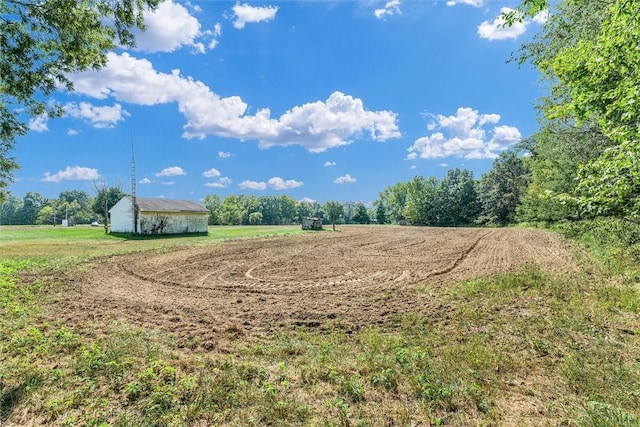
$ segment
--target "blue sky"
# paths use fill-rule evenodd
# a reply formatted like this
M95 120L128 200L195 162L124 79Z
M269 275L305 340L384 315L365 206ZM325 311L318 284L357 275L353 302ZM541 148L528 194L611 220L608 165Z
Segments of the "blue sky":
M136 49L111 51L106 68L71 76L76 92L58 92L54 99L66 106L66 116L56 120L33 119L29 135L18 140L14 155L22 166L9 190L19 197L32 190L48 197L57 197L62 190L76 189L92 193L97 182L131 191L131 147L133 141L138 196L199 200L209 194L289 195L297 200L373 202L384 188L417 175L442 178L450 168L469 168L477 178L490 169L493 159L501 152L537 130L535 102L542 94L536 72L507 62L512 52L539 30L544 14L509 29L499 28L499 14L517 3L509 0L367 1L297 1L247 2L166 0L155 13L147 15L148 31L139 35Z

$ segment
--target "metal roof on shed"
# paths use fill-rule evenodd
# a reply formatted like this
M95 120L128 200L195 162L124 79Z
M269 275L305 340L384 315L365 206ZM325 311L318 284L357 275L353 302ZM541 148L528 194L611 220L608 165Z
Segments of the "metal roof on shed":
M160 212L164 211L171 212L187 212L208 213L208 210L194 202L186 200L178 200L158 198L145 198L137 197L136 201L140 211L156 211Z

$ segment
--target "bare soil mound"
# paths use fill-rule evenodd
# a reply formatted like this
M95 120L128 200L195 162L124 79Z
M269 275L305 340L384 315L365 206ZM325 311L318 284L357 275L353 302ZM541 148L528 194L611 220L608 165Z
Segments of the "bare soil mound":
M446 315L446 309L430 298L426 288L517 269L528 263L534 263L547 270L570 271L576 267L567 244L555 235L543 231L523 229L433 228L364 226L342 226L338 232L324 232L256 239L222 241L204 246L123 255L99 259L83 276L70 280L70 288L53 304L56 318L70 324L100 326L117 319L174 335L179 345L213 348L224 338L241 335L258 336L297 326L319 327L338 322L348 331L375 324L393 325L402 313L415 312Z

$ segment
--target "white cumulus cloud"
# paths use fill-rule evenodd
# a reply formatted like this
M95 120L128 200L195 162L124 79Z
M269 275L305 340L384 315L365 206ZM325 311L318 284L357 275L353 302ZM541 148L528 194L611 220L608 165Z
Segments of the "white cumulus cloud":
M446 2L447 6L454 6L457 4L464 4L469 5L475 7L479 7L483 5L484 1L485 0L450 0Z
M42 181L47 182L53 182L57 183L62 181L79 180L94 180L100 177L98 173L97 169L85 167L77 166L71 167L67 166L65 170L52 174L50 172L46 172L43 177Z
M203 172L202 174L203 176L208 178L213 177L218 177L222 174L215 168L212 168L208 170Z
M247 180L245 180L239 184L239 188L244 189L261 190L265 190L267 186L268 185L264 182L259 182Z
M157 72L148 60L135 58L126 53L121 54L107 53L108 63L102 70L79 73L72 77L76 92L100 99L112 97L119 101L142 105L152 105L176 102L187 122L184 127L183 138L204 138L209 135L233 138L241 140L257 140L261 148L276 146L300 145L311 152L322 152L331 148L350 144L356 139L368 135L372 140L379 141L400 137L396 114L390 111L370 111L364 108L363 100L335 91L324 101L318 101L293 107L278 118L272 118L269 108L258 109L254 115L246 114L248 105L238 96L222 98L201 82L180 75L179 69L169 74Z
M521 22L515 22L510 26L505 26L503 16L514 11L512 8L504 7L500 9L500 14L494 18L493 22L484 21L478 26L477 31L478 35L482 38L490 40L498 40L515 39L524 34L531 23L543 24L548 20L549 14L549 10L544 10L533 17L533 19L525 19Z
M117 103L112 106L95 106L88 102L83 102L77 103L71 102L64 106L65 111L68 116L85 120L86 121L96 128L113 128L117 122L124 120L124 116L129 116L129 113L123 109L121 105Z
M339 177L334 180L333 182L337 184L351 183L355 183L357 180L349 174L345 174L345 175Z
M275 190L281 190L297 188L302 186L305 184L301 181L292 180L284 180L279 177L272 177L266 182L261 182L246 180L239 184L239 187L243 189L264 190L268 188Z
M387 2L383 8L375 9L374 12L374 16L380 20L386 16L391 16L395 14L401 14L400 5L401 4L400 0L391 0Z
M143 184L143 185L152 183L152 181L148 178L144 177L146 178L141 179L139 182L139 184Z
M243 29L247 23L256 23L264 21L267 22L275 18L275 16L279 8L275 6L257 7L252 6L246 3L242 4L237 3L232 9L235 16L235 19L232 25L237 29Z
M335 162L327 161L324 163L325 168L326 167L328 167L335 166L336 164Z
M429 135L417 139L412 146L408 148L408 159L423 158L433 158L458 157L471 159L496 158L501 151L520 141L521 137L520 131L515 127L502 125L493 127L500 119L499 114L481 114L476 110L462 107L457 109L456 115L451 116L437 115L437 131Z
M231 157L232 154L229 152L219 151L218 153L218 157L221 159L223 159Z
M198 53L204 53L204 46L202 42L197 41L198 38L208 35L200 32L201 24L183 5L176 3L172 0L161 2L155 11L149 11L145 12L145 24L148 28L144 31L136 31L136 49L141 51L150 52L172 52L184 46L188 46Z
M232 182L231 178L225 177L220 177L217 181L213 182L208 182L204 184L205 186L215 188L224 188L231 184Z
M267 181L267 185L271 188L275 190L280 190L296 188L303 186L305 184L301 181L292 180L284 180L279 177L273 177Z
M168 167L159 172L153 174L157 177L178 176L186 175L186 171L180 167L178 166L171 166L173 167Z
M41 115L31 119L28 124L29 131L30 130L36 132L43 132L48 131L48 117L45 115Z

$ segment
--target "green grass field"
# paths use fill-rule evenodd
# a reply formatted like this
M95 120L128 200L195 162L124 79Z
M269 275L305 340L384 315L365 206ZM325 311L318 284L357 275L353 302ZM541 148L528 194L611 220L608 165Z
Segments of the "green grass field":
M48 256L59 257L75 255L87 257L173 246L206 244L212 241L236 238L252 238L264 236L287 234L293 234L302 232L299 226L210 226L208 235L186 236L155 236L139 237L105 234L103 227L78 226L74 227L32 226L0 226L0 253L3 259L18 257Z
M422 290L448 309L446 319L408 313L399 314L396 328L368 327L346 334L338 318L321 330L301 328L250 341L239 335L212 352L176 348L170 337L114 319L107 336L93 335L90 324L74 329L47 315L49 305L64 294L65 284L53 281L59 271L71 273L95 256L188 245L210 244L218 239L249 238L285 233L299 233L298 227L211 227L208 236L142 240L105 235L103 228L75 228L1 227L0 240L0 425L176 426L191 425L435 426L439 425L628 426L640 426L640 289L633 265L613 272L587 256L581 260L582 271L571 276L553 274L532 265L518 272Z

